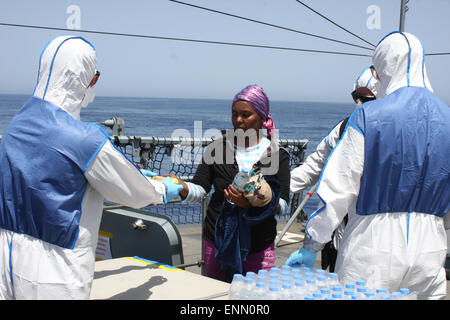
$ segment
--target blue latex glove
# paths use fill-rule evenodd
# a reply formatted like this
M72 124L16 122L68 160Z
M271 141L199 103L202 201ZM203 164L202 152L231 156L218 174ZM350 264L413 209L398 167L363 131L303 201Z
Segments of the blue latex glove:
M149 170L144 169L140 169L141 173L145 176L149 177L153 177L157 175L158 174L154 172Z
M180 184L176 184L172 182L170 177L168 177L161 182L164 183L166 187L166 196L165 198L167 202L169 202L178 198L180 198L179 192L183 189L183 186Z
M302 248L292 253L288 259L285 264L292 267L293 266L305 264L308 267L312 268L314 267L315 259L316 261L317 252L311 252L304 248Z

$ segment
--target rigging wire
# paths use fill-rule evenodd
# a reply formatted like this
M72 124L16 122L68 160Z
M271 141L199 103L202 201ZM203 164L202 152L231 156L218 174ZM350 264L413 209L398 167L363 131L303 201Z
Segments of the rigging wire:
M313 12L329 22L357 38L374 47L376 47L375 45L371 43L359 36L343 27L338 24L332 20L328 18L299 0L296 0L298 3L304 6Z
M193 39L168 37L149 35L133 34L112 32L89 30L79 30L64 28L30 25L6 23L0 22L0 26L15 27L37 29L61 31L86 33L116 36L143 38L162 40L182 41L187 42L222 45L237 46L258 48L293 51L304 52L329 54L355 56L370 57L373 55L358 53L343 52L322 50L286 47L263 45L251 44L245 43L227 42L207 40ZM450 52L443 52L439 53L427 53L426 56L431 56L450 55Z
M343 52L322 50L309 49L286 47L273 46L231 42L227 42L207 40L193 39L182 38L168 37L149 35L135 34L111 32L102 31L86 30L77 30L64 28L50 27L46 26L26 25L20 24L4 23L0 22L0 26L27 28L49 30L76 32L105 35L118 36L141 38L178 41L202 43L207 44L225 45L234 46L251 47L258 48L282 50L305 52L330 54L341 55L356 56L371 57L371 55L358 53Z
M301 34L317 38L334 42L351 46L369 50L373 50L374 49L347 42L314 34L309 33L273 24L236 15L225 12L212 9L192 4L176 0L168 0L170 1L179 4L199 9L216 13L224 15L231 17L240 19L272 27L284 30Z

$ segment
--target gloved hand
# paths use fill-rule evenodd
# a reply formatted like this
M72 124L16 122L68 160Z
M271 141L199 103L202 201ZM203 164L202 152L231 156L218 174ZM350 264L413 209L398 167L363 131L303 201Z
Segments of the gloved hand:
M299 266L303 264L307 266L308 267L313 268L315 260L316 260L317 252L311 252L304 248L302 248L292 253L288 259L285 264L292 267L293 266Z
M158 174L154 172L149 170L144 169L140 169L141 173L145 176L149 177L153 177L157 175Z
M183 186L180 184L176 184L171 181L171 177L168 177L161 182L164 183L166 187L166 196L165 198L167 202L169 202L178 198L180 198L179 192L183 189Z

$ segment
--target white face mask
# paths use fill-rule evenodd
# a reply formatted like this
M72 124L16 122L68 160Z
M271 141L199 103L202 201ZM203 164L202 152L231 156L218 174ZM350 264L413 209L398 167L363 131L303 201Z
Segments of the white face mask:
M90 86L86 91L84 96L80 104L81 107L84 108L95 99L96 92L95 91L95 86Z

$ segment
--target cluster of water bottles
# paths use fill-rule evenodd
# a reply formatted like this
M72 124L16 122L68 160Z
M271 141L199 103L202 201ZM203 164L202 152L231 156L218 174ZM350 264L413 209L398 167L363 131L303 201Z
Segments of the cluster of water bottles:
M247 272L245 276L241 274L235 274L230 287L229 296L230 300L413 300L417 299L415 293L411 293L409 289L404 288L397 292L389 292L385 289L381 288L369 288L364 280L359 280L354 283L340 283L337 273L329 273L321 269L312 269L305 266L299 267L292 267L285 265L280 268L273 267L269 271L262 269L257 272Z

